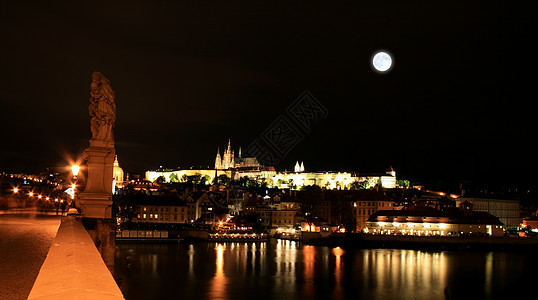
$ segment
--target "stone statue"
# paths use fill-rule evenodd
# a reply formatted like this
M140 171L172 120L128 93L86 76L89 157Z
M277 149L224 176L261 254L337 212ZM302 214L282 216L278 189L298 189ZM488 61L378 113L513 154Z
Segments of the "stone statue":
M110 81L99 72L95 71L92 75L92 80L90 88L90 99L89 112L91 119L90 124L92 136L90 142L95 141L109 142L112 143L114 142L113 128L115 127L116 113L115 94L110 85Z
M83 192L79 194L80 204L84 218L91 218L106 219L111 218L112 195L113 187L113 166L115 155L113 130L115 126L116 114L115 94L110 85L110 81L99 72L95 71L92 75L92 79L90 87L90 98L89 113L91 118L90 122L90 126L92 137L89 142L91 146L83 151L83 159L87 161L87 167L86 186Z

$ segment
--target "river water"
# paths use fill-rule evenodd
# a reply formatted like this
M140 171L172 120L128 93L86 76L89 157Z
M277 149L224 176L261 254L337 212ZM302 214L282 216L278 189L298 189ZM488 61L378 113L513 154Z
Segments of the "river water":
M292 241L273 239L266 243L211 243L207 242L170 244L146 243L118 243L116 255L116 275L121 289L126 299L358 299L446 299L446 292L450 299L512 299L534 293L538 285L534 277L538 269L536 254L529 252L441 251L427 251L396 249L346 249L321 246L311 246Z

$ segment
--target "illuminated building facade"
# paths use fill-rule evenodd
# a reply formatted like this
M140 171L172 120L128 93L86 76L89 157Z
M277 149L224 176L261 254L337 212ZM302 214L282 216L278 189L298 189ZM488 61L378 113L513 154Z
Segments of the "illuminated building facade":
M206 181L205 184L211 184L216 176L225 175L230 178L232 174L232 170L225 170L203 169L188 169L186 170L164 170L150 171L146 171L145 179L152 182L156 181L159 177L163 176L166 183L167 182L183 182L185 177L200 175L200 178Z
M189 222L188 215L188 206L179 199L170 197L153 197L141 200L137 199L133 204L134 214L134 218L129 221L136 222L163 223L185 223Z
M364 232L371 234L403 235L422 236L504 236L503 224L494 216L485 212L473 212L465 213L459 210L447 211L442 211L427 209L422 210L381 210L374 213L368 220Z
M298 188L309 185L316 185L328 189L336 189L340 190L345 189L350 189L353 183L364 183L364 188L371 188L378 185L384 188L397 188L396 173L392 168L384 174L358 174L347 172L304 172L304 164L302 164L297 168L298 164L297 162L296 169L301 170L297 172L278 172L271 179L270 183L272 187L287 188Z
M461 197L456 200L456 205L460 205L462 203L466 201L473 205L473 211L478 211L485 212L489 213L498 218L504 225L506 229L513 230L517 230L521 223L522 219L520 216L520 204L518 200L507 200L497 199L466 197Z
M353 215L355 216L356 226L356 231L359 232L363 231L367 226L367 221L370 217L374 213L379 210L398 210L402 208L394 205L394 201L382 193L373 189L367 190L361 190L353 191L353 199L352 197L353 205Z

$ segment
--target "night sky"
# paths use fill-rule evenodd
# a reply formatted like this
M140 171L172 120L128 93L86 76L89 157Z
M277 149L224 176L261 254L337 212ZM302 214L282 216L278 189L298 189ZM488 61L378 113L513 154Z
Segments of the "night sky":
M223 149L230 138L237 155L239 146L246 147L271 125L305 89L327 108L327 116L312 123L309 133L275 166L277 170L292 170L296 160L303 161L307 171L333 170L340 171L379 172L393 166L399 177L433 183L442 180L454 182L465 180L489 182L508 181L534 183L536 179L536 45L536 9L517 5L512 1L474 1L471 5L448 1L347 1L79 1L0 1L0 123L1 129L0 172L34 172L66 166L68 158L78 157L89 144L89 87L92 72L98 70L110 79L117 103L116 148L120 163L126 172L142 173L148 169L213 166L217 148ZM372 70L370 58L380 48L393 54L394 65L388 73L380 74Z

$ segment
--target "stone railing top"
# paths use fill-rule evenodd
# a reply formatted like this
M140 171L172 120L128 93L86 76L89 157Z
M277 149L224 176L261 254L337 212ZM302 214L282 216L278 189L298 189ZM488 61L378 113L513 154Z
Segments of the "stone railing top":
M54 299L125 299L89 235L77 218L73 216L63 218L56 237L41 269L28 298L37 300Z

